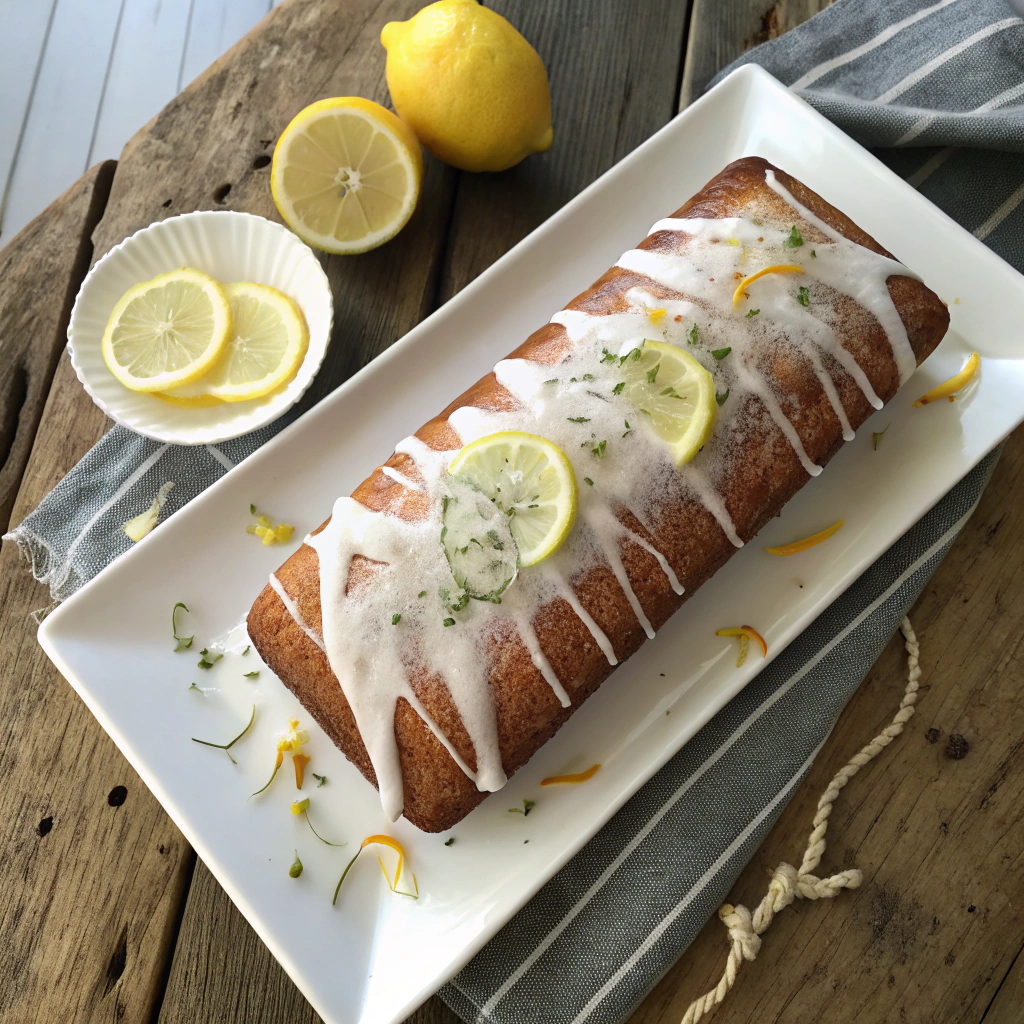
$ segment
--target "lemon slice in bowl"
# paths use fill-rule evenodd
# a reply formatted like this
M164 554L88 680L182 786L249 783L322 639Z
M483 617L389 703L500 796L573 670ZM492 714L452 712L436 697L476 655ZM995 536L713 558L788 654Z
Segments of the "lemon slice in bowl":
M639 413L641 419L656 436L669 445L675 462L679 467L691 460L710 437L715 425L718 405L712 376L697 360L680 348L663 342L646 340L639 349L634 349L624 360L621 371L626 379L622 394Z
M549 440L531 433L508 431L482 437L461 449L450 464L448 472L465 480L489 498L506 516L509 529L518 549L520 567L536 564L554 553L566 539L575 521L577 509L577 483L572 465L563 451Z
M184 267L135 285L120 298L110 315L101 343L102 356L107 367L117 380L133 391L158 392L185 385L203 376L224 352L231 330L231 311L225 292L213 278L195 269Z
M365 252L388 241L405 225L417 204L422 176L422 151L414 132L393 113L377 103L358 97L339 97L321 100L303 109L286 127L275 147L271 172L271 192L277 208L289 227L308 244L331 253L350 254Z
M302 311L291 298L273 287L247 282L225 284L224 289L231 308L232 332L223 354L203 378L160 396L199 408L211 400L237 402L263 397L293 377L304 357L308 346L309 332Z

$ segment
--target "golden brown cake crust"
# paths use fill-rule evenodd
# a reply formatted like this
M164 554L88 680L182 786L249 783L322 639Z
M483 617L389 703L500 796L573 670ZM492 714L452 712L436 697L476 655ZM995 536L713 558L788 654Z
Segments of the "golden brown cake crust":
M492 643L490 680L496 708L503 765L509 777L529 759L612 672L590 633L565 601L558 599L541 608L533 622L542 648L573 704L563 709L514 630ZM622 541L622 558L633 589L656 630L728 560L735 550L711 513L681 490L667 497L651 535L635 518L626 520L634 531L656 543L685 587L685 597L675 595L654 557L630 539ZM261 656L371 784L377 782L350 708L323 652L296 622L272 587L266 586L248 613L248 633ZM748 434L714 482L742 539L749 542L809 478L790 445L754 399L747 399ZM432 833L450 828L485 798L407 702L400 699L394 723L404 781L405 815L418 828ZM809 210L843 235L876 252L889 255L874 239L802 183L758 157L733 162L676 212L673 217L765 217L788 222L795 218L791 208L764 182L767 168ZM790 396L782 403L811 460L823 466L842 446L842 429L820 383L799 359L779 355L767 369L780 394ZM831 326L865 372L880 399L888 402L898 389L898 373L887 337L878 322L849 299L835 298L839 318ZM578 598L610 640L620 661L632 654L646 638L611 570L597 567L573 582ZM907 276L892 276L887 284L919 363L933 351L947 331L949 316L944 304L925 285ZM307 625L320 635L321 619L318 559L313 548L303 544L275 573ZM438 451L460 446L446 419L460 406L509 407L515 403L490 373L419 430L417 436ZM613 268L565 307L598 314L625 307L625 292L637 283L656 295L679 296L629 271ZM416 520L424 514L424 496L406 489L377 468L352 494L369 508ZM441 680L423 677L410 680L417 696L469 765L476 766L472 746ZM549 323L534 333L511 356L556 363L568 346L563 327ZM829 367L852 426L858 428L873 411L855 381L836 365ZM656 249L674 244L668 232L648 237L639 248ZM807 244L827 241L813 226L800 223ZM395 454L386 465L409 471L408 456ZM371 569L353 564L352 580Z

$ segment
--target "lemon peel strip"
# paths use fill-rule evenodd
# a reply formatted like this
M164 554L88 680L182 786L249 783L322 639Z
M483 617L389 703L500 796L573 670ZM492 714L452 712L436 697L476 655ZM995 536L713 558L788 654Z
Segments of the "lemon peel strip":
M980 358L978 352L972 352L961 371L925 394L912 404L915 409L945 398L953 402L956 393L963 389L975 376L980 366Z
M803 267L798 265L770 265L742 279L735 290L733 297L733 307L738 307L745 296L745 288L763 276L774 273L803 273Z
M785 545L767 547L763 548L767 553L777 556L787 556L801 552L822 543L836 533L844 524L845 520L841 519L826 529L802 539Z
M587 781L593 777L601 767L601 763L596 763L584 771L577 773L566 774L548 777L541 780L540 785L545 786L563 784L579 784Z

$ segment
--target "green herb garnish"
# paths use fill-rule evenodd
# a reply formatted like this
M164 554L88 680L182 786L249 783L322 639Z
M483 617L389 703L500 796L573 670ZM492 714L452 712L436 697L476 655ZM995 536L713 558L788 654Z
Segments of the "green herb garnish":
M182 602L176 602L172 610L172 635L176 642L175 652L190 648L194 640L194 636L182 637L177 634L176 617L177 609L181 608L189 613L188 607Z
M695 322L688 333L689 344L694 345L698 345L698 327Z
M200 689L194 681L190 685L189 690L192 691L198 692L202 694L204 692L201 688Z
M809 307L809 289L805 286L800 286L797 298L798 303L804 307Z
M248 732L252 725L255 719L256 706L254 703L249 721L241 732L226 744L221 744L203 740L192 737L192 741L204 745L224 750L233 764L237 764L230 752L230 748Z
M620 368L627 360L631 359L635 361L639 359L641 355L641 348L635 348L619 358L619 362Z
M298 813L302 813L315 837L326 845L339 848L348 845L347 842L341 843L334 843L327 840L318 833L310 821L308 814L309 798L306 798L298 804L292 806L300 806L302 810Z
M622 381L616 384L612 390L613 395L620 395L625 387L625 381Z
M316 788L320 788L328 781L326 775L319 775L316 773L311 773L312 777L318 780Z
M655 383L660 367L660 362L650 370L646 372L646 376L648 383L653 384Z
M597 379L593 374L589 373L582 374L581 380L585 382L592 382Z
M260 670L254 670L243 674L243 678L257 678L260 674Z
M784 243L786 246L794 248L802 246L804 242L802 235L797 226L793 225L789 236Z
M213 652L206 648L201 651L201 658L198 663L198 667L209 670L216 663L223 658L223 653Z
M547 380L543 382L545 386L546 385L557 384L559 379L553 378Z
M627 436L632 433L632 429L629 425L628 420L624 420L624 424L626 428L625 432L622 435L623 439Z
M251 645L247 645L245 649L241 652L243 656L247 656L251 649Z
M812 249L810 254L812 258L816 258L816 251Z
M525 818L535 806L535 802L530 800L524 799L523 802L523 808L510 808L508 813L520 813L524 815Z
M292 878L297 878L301 876L303 870L303 866L296 849L295 853L295 857L293 862L289 869L289 876Z
M594 486L594 483L592 479L588 477L584 477L584 481L590 486Z
M755 316L759 314L761 309L757 308L748 311L745 318L750 318Z
M445 627L455 626L456 622L454 618L448 617L443 620L442 625Z
M401 620L401 613L396 613L392 615L391 624L394 626L399 624Z
M455 837L451 837L443 844L447 847L449 847L453 845L455 841Z
M603 355L600 361L603 364L614 363L618 358L604 346L602 350Z
M712 350L711 355L717 360L722 360L728 356L731 351L731 347L725 347L720 349Z
M602 440L591 449L592 454L599 458L603 458L604 456L607 444L607 440Z
M426 596L427 592L426 590L423 590L419 592L417 596L421 599L425 596Z
M715 397L718 405L721 406L723 405L729 396L731 390L727 389L724 393L716 393Z
M589 422L589 418L584 417L571 417L567 418L568 421L579 424Z

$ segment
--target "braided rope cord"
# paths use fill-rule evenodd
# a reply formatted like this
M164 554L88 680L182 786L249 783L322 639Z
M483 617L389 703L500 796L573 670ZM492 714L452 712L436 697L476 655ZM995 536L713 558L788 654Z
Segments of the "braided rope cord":
M919 665L919 644L909 619L905 616L900 625L908 657L908 682L897 713L885 729L854 755L834 777L819 800L811 834L799 869L783 862L774 871L767 893L752 914L746 907L726 904L719 909L719 917L728 930L730 949L724 972L717 986L691 1003L682 1019L682 1024L695 1024L719 1006L734 985L743 960L753 961L759 953L762 936L777 914L799 898L810 899L832 898L844 889L858 888L862 881L862 872L850 868L824 879L813 874L826 850L826 832L831 811L842 790L857 772L877 756L900 734L915 711L921 673Z

